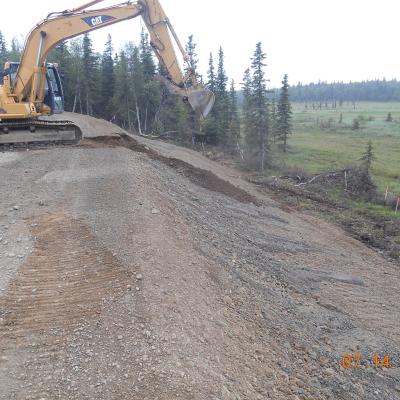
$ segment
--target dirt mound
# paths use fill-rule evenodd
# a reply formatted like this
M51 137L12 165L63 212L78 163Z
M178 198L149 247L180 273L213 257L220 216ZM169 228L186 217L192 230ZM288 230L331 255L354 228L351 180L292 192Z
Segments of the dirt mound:
M132 137L125 134L118 137L109 136L111 137L102 136L94 138L86 138L81 144L81 146L90 148L109 147L114 148L119 146L127 148L131 150L144 153L170 167L175 169L178 173L182 174L186 177L193 183L209 190L220 193L243 203L252 203L256 205L260 205L260 201L254 196L226 181L220 178L209 170L204 170L196 167L179 159L166 157L151 149L145 145L140 143Z

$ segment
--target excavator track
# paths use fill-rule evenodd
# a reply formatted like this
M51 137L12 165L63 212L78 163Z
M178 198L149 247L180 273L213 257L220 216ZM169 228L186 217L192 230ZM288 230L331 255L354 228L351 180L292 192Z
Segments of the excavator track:
M37 119L39 120L13 121L0 120L0 147L26 147L56 145L71 145L78 144L82 137L82 131L77 125L70 121L50 121Z

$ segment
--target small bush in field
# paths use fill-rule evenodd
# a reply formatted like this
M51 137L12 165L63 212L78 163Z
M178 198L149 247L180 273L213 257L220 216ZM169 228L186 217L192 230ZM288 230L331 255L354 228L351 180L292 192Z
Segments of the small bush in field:
M359 130L361 128L360 121L358 118L355 118L352 123L351 129L354 130Z

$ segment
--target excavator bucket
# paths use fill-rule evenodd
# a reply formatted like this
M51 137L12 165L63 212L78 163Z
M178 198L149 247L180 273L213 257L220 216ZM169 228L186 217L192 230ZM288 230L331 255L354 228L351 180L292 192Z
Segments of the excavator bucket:
M205 88L197 89L192 89L188 88L188 101L191 106L197 115L201 116L202 118L206 118L212 109L215 102L215 97L214 93L209 90Z
M170 81L170 80L163 76L157 76L158 80L163 83L171 94L175 94L187 99L192 108L195 112L200 118L206 118L212 109L215 102L215 94L208 89L203 87L199 88L181 88Z

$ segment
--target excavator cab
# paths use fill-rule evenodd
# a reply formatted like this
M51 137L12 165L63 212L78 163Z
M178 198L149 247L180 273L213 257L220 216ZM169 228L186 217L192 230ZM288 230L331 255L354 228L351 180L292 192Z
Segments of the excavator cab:
M64 97L62 84L60 76L57 68L57 64L47 63L47 70L45 86L44 91L44 102L51 110L51 114L61 114L64 110ZM9 62L9 69L3 72L3 76L6 74L10 76L10 81L11 87L13 86L19 65L19 62Z

